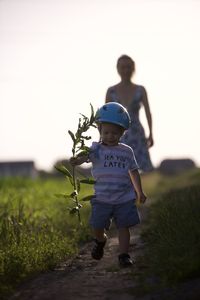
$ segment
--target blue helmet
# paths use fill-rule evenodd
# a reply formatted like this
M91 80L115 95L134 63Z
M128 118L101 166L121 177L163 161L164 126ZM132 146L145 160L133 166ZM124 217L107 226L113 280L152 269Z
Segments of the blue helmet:
M98 109L96 115L96 122L98 123L102 123L102 122L114 124L118 125L124 128L124 129L128 129L130 125L130 117L128 112L125 107L120 104L116 102L110 102L108 103L107 103Z

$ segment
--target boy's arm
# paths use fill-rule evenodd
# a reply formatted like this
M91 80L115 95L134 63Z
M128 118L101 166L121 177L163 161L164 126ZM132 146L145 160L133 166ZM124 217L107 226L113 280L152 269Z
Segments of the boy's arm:
M137 169L133 170L129 170L129 174L131 178L131 180L133 184L136 191L138 200L142 203L144 203L145 202L147 198L145 194L143 193L141 181L140 175Z
M88 162L88 155L80 155L82 156L73 157L69 158L71 159L69 160L71 165L74 166L83 164L84 162Z

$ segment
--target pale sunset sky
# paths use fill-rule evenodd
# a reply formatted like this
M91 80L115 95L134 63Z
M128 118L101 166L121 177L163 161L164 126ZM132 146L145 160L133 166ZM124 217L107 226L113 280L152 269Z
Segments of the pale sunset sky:
M127 54L135 60L136 70L133 81L146 87L153 119L153 131L155 144L150 151L154 166L158 166L164 158L192 158L200 167L200 144L199 140L200 124L199 118L200 108L200 0L12 0L0 0L0 161L27 160L34 160L37 168L51 170L56 160L71 157L71 139L67 132L68 130L75 131L78 124L79 113L90 115L90 102L95 109L103 104L107 88L119 82L119 77L116 70L116 59L123 54ZM148 135L147 125L143 109L141 109L141 120ZM91 131L94 140L98 139L98 131Z

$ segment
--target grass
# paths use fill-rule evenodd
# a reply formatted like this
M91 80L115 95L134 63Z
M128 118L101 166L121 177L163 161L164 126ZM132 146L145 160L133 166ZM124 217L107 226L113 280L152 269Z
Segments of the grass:
M67 209L71 204L69 200L55 197L55 193L71 193L71 186L64 180L41 180L39 179L34 181L26 179L14 178L16 179L8 179L0 180L0 278L0 298L2 299L11 293L15 286L25 278L46 270L53 269L57 263L77 253L80 243L86 240L90 237L90 230L87 224L89 209L88 203L85 202L81 212L82 216L83 225L79 226L77 215L70 216ZM88 194L90 187L88 186L82 189L82 196Z
M195 168L190 171L188 171L179 175L169 176L163 175L156 171L148 174L142 175L142 181L144 188L145 191L150 199L150 204L164 193L169 192L175 189L180 189L182 188L200 184L200 170L197 168Z
M84 202L81 214L83 225L79 227L77 215L69 215L67 208L74 204L61 197L55 197L55 194L66 193L71 193L71 185L62 179L31 180L17 178L0 180L0 298L5 299L15 288L23 280L40 272L53 269L58 263L76 254L81 243L92 237L88 226L89 204ZM149 266L146 277L159 278L159 284L163 285L174 284L191 278L200 276L200 231L199 226L200 204L200 173L199 168L178 176L167 177L155 172L142 177L144 189L150 199L147 204L149 214L144 227L143 237L146 242L146 251L143 264ZM85 185L81 190L81 197L92 193L92 185Z
M193 278L200 277L200 229L199 225L200 215L200 171L197 169L179 176L171 177L160 177L156 174L152 175L157 179L157 183L154 182L154 187L151 192L152 197L152 201L150 201L148 218L144 227L143 238L146 242L146 251L144 259L149 268L145 276L155 278L154 282L158 283L162 286L172 285Z

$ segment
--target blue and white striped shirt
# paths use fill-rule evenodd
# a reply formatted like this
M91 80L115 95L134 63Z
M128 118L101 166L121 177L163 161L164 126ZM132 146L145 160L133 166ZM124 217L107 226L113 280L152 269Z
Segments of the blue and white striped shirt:
M123 203L135 199L136 197L135 191L129 175L129 170L134 170L138 168L134 153L131 147L121 143L115 146L108 146L97 142L93 142L90 150L89 159L92 163L92 174L96 182L94 186L95 192L94 200L100 201L105 203L116 204Z

